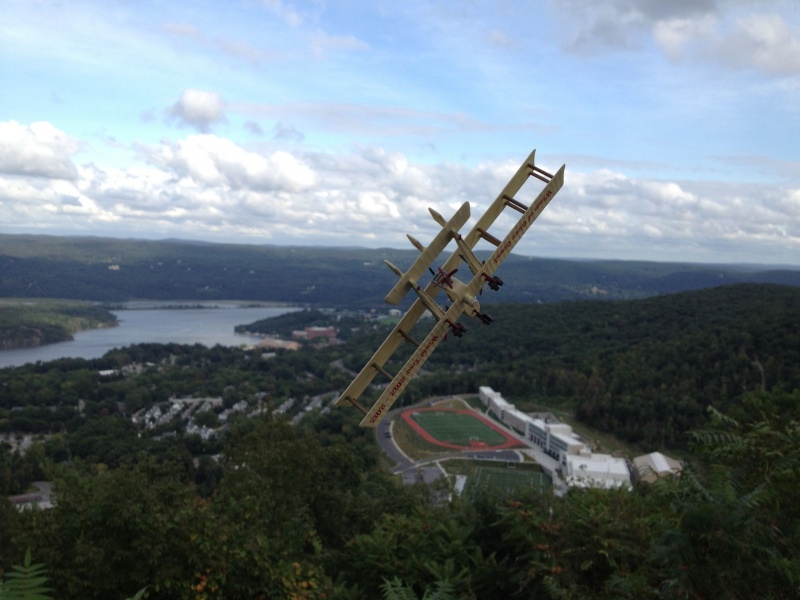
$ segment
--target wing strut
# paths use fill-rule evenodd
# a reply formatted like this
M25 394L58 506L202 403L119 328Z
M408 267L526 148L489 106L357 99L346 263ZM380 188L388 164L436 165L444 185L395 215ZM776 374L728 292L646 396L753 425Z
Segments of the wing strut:
M368 415L368 410L360 403L355 399L347 395L346 400L350 402L350 404L360 410L364 415Z
M479 235L483 239L487 241L495 246L499 246L501 242L495 237L482 228L476 228Z
M405 340L413 345L419 347L420 343L404 331L402 330L398 330L398 332Z
M505 205L523 214L527 211L528 207L522 203L511 197L504 196Z
M389 373L380 365L373 363L372 366L388 380L391 381L394 377Z

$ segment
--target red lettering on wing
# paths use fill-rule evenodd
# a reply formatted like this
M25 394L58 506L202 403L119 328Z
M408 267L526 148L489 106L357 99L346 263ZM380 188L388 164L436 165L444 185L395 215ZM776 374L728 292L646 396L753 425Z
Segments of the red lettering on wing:
M385 407L385 403L383 403L376 413L373 416L370 421L371 424L374 424L378 419L382 413Z
M511 246L511 242L519 236L521 237L527 228L534 219L540 209L553 194L552 190L547 190L546 194L536 203L534 207L527 212L523 217L516 229L512 231L510 237L503 247L497 253L493 260L495 264L499 263Z
M398 391L402 388L404 383L406 379L405 375L404 375L393 388L390 394L391 396L395 396Z
M428 344L422 349L418 353L415 360L409 367L406 372L409 373L419 364L421 363L423 359L427 354L431 346L438 340L438 336L433 336Z

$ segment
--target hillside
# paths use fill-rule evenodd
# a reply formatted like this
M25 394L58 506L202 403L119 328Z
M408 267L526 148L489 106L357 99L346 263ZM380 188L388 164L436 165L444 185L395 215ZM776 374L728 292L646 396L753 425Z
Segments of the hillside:
M372 430L357 428L358 412L338 407L326 413L310 406L313 398L332 399L351 379L336 361L363 363L387 330L366 328L343 345L279 353L266 361L259 349L147 344L114 350L98 360L69 359L0 370L0 451L0 494L20 494L33 481L53 479L58 501L49 511L19 511L0 500L0 578L22 563L27 549L46 569L55 598L127 598L146 586L152 600L180 597L381 598L388 582L404 583L413 598L445 584L453 591L442 598L796 598L800 511L794 497L800 465L797 430L800 419L800 288L745 284L638 300L497 305L492 326L472 325L464 339L447 339L403 400L491 385L523 409L532 405L575 408L580 418L622 436L692 451L681 478L636 485L632 491L572 490L565 498L495 486L484 495L436 505L426 486L404 485L389 475ZM300 311L274 319L270 329L280 330L319 322L321 311ZM24 433L38 436L25 455L11 447ZM154 422L133 416L160 415ZM286 418L304 415L295 426Z
M87 302L69 301L30 300L24 302L10 301L0 302L0 349L7 349L38 346L72 339L72 335L78 331L86 329L116 326L116 318L106 309L92 305Z
M465 317L460 320L469 328L464 337L447 339L424 366L429 376L416 378L400 401L408 403L433 395L472 392L480 385L490 385L522 408L560 407L588 425L644 447L672 448L685 444L684 432L705 424L709 405L724 411L738 404L746 392L800 389L800 289L788 286L740 284L638 300L569 302L538 305L495 305L491 310L494 321L489 327ZM368 338L351 342L344 364L356 371L363 367L386 333L381 331ZM398 351L386 368L393 374L407 357ZM421 323L413 335L420 340L431 321Z
M382 263L385 258L405 269L417 256L416 250L258 246L175 241L154 241L21 235L0 235L0 297L70 298L83 300L115 302L137 299L182 300L254 300L338 307L367 308L385 306L382 300L396 278ZM511 256L497 273L508 282L501 293L492 296L492 302L551 302L563 300L637 298L744 282L778 283L800 286L800 270L672 263L561 260Z

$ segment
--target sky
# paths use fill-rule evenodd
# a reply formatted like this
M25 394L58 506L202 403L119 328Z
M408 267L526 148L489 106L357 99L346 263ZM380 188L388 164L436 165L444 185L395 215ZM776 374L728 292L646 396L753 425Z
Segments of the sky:
M518 254L538 257L800 265L800 0L425 0L235 0L159 1L143 0L0 0L0 233L199 240L219 243L410 248L406 232L425 243L437 233L428 206L449 218L464 201L471 202L472 224L534 148L539 166L552 173L566 163L565 185L514 250ZM516 197L527 205L543 185L533 178ZM490 232L502 239L516 217L504 216Z

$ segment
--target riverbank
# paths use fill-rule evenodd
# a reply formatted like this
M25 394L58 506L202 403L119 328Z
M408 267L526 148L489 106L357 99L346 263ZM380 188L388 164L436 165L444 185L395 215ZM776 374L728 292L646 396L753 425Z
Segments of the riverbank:
M215 345L230 346L256 346L263 340L256 336L235 333L235 327L286 313L298 309L291 307L242 307L232 305L217 310L201 309L162 309L112 310L117 326L86 329L75 332L69 340L0 351L0 368L10 367L65 358L95 359L101 357L112 349L121 349L131 345L147 343L164 344L200 344L210 347Z
M74 334L86 330L113 327L119 325L116 316L107 309L94 303L69 300L43 299L1 299L0 304L0 349L7 350L38 347L44 345L73 340Z
M36 348L44 345L72 341L76 333L119 326L117 313L123 311L173 310L177 311L207 309L212 310L249 309L292 309L292 305L284 303L228 300L208 301L184 300L165 301L157 300L139 300L121 303L100 304L92 302L60 299L19 298L1 298L0 303L0 350L10 350L26 348Z

